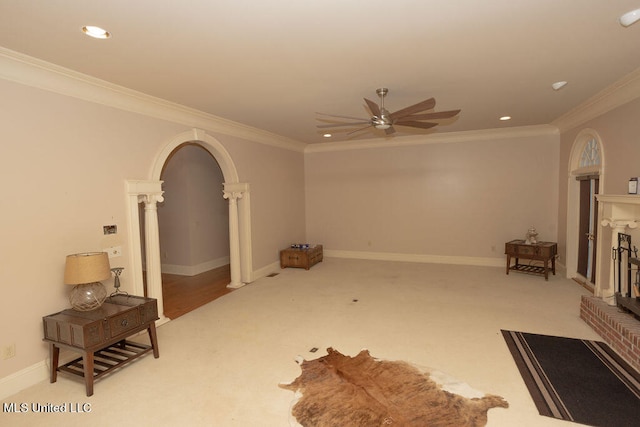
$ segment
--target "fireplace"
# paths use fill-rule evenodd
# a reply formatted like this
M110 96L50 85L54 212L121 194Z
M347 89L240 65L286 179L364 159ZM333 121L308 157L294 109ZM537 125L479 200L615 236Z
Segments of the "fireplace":
M595 288L593 297L582 297L580 312L581 318L588 324L619 354L637 370L640 371L640 299L636 299L632 287L636 280L636 272L640 264L633 242L640 242L640 195L608 195L596 195L598 200L599 242L597 246Z

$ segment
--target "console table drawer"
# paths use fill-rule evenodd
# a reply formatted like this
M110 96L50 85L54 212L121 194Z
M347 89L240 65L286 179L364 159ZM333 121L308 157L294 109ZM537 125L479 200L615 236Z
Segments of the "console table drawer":
M112 337L114 337L133 329L140 325L140 318L138 310L130 310L119 315L113 317L109 319L110 335Z

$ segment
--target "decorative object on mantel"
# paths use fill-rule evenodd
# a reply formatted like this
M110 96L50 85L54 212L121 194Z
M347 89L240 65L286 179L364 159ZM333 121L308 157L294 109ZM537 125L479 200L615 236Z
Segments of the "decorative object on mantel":
M120 287L121 285L120 280L120 276L122 272L124 269L123 267L113 267L115 268L111 268L111 272L113 272L115 277L114 278L114 284L115 292L114 292L109 296L122 295L128 295L128 293L120 291Z
M74 310L81 311L88 311L93 310L101 306L106 298L106 289L100 281L105 280L111 277L111 273L108 256L107 252L91 252L68 255L66 259L64 278L64 283L70 285L75 285L69 296L69 300Z
M535 227L531 226L533 227L529 228L526 234L525 244L535 244L537 243L537 239L538 233L535 228Z
M638 177L633 177L629 179L628 193L631 194L638 194Z

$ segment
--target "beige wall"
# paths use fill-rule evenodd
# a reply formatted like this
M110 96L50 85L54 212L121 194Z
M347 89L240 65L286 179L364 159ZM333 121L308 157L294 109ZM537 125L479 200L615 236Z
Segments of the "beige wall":
M245 161L237 165L239 174L250 184L252 220L251 222L252 234L261 238L253 240L254 256L253 263L255 268L267 265L279 259L279 251L293 242L305 240L305 222L304 153L295 151L285 151L265 145L250 144L238 139L228 138L227 149L233 158L240 158Z
M503 261L505 241L524 237L528 228L533 225L538 229L540 239L555 240L557 236L558 136L549 132L536 135L519 137L497 132L494 137L461 142L434 143L418 145L345 151L308 153L305 160L307 220L307 236L310 241L324 244L326 249L343 251L486 258Z
M98 250L114 245L123 245L123 257L113 259L112 264L126 268L122 276L123 290L131 290L127 225L125 179L149 179L154 160L167 143L190 127L73 98L0 79L0 175L2 179L0 237L0 284L4 293L0 303L0 347L15 343L17 356L0 362L0 381L10 375L47 359L47 346L42 341L42 316L67 308L69 288L62 283L65 255L73 253ZM304 197L303 154L213 132L208 132L222 143L230 153L239 173L239 180L251 184L253 260L253 268L258 269L277 261L276 247L304 235ZM102 225L117 224L118 234L108 238L103 235ZM108 289L113 289L111 279L104 282Z

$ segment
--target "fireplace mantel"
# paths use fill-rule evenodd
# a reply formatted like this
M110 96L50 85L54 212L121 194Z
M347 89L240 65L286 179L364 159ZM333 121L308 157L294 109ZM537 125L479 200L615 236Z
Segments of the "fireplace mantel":
M640 195L622 195L600 194L596 196L598 203L598 220L599 228L596 258L596 271L595 296L599 297L611 305L615 305L614 261L611 256L612 248L617 247L617 237L618 233L632 234L631 230L636 230L640 224ZM637 235L632 237L633 242L640 242Z

